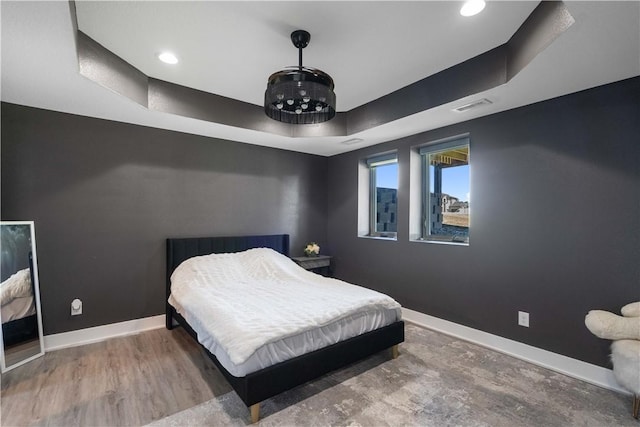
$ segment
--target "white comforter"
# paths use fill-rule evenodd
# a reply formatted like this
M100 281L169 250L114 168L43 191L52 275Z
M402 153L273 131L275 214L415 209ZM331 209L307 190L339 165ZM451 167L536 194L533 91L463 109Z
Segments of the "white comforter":
M32 289L31 282L30 271L28 268L19 271L12 275L0 284L0 301L1 305L9 304L15 299L29 297L32 295Z
M213 340L217 340L235 364L244 363L259 347L274 341L325 325L338 319L373 308L399 309L400 305L391 298L383 294L338 280L323 277L305 270L283 255L271 249L257 248L238 253L206 255L189 259L176 268L171 278L171 295L168 302L182 307L187 321L194 327L203 346L210 347ZM207 333L200 333L199 327L206 329Z

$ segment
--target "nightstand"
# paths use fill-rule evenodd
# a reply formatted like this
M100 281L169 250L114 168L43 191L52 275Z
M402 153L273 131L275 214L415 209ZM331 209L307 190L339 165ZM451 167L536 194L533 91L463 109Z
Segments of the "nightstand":
M304 256L302 257L291 257L292 260L305 269L309 270L327 277L331 277L331 262L332 256L324 255L317 255L319 256L311 257Z

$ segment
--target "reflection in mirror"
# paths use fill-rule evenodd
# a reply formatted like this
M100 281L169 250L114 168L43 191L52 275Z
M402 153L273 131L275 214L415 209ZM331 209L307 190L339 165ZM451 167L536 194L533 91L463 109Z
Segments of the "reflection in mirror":
M0 222L1 253L0 284L0 315L2 322L1 336L2 340L1 363L2 372L10 370L44 354L37 262L35 240L34 222L12 222Z

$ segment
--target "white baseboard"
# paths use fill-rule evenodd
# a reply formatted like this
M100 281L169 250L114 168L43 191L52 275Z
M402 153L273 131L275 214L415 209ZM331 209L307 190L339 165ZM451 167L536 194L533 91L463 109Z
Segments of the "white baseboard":
M45 351L51 351L71 347L93 343L106 340L110 338L118 337L136 334L141 332L160 328L165 326L165 315L154 316L111 324L44 336L44 343Z
M402 313L405 321L455 337L517 358L607 389L626 394L631 394L617 384L612 370L578 360L512 340L448 321L409 309L403 308Z

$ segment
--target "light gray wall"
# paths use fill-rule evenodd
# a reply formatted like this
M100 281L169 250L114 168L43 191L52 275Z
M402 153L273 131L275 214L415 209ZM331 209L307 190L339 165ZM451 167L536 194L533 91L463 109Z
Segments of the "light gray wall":
M327 158L61 113L2 103L1 186L1 215L3 220L35 220L45 335L164 313L165 261L165 238L175 237L290 233L292 254L301 255L305 242L314 241L325 247L327 204L326 194ZM84 315L70 317L70 302L77 297L84 301Z
M622 305L640 299L640 77L613 84L333 157L329 159L328 210L328 238L337 277L391 294L405 307L602 366L608 366L609 341L597 339L584 327L584 317L590 309L602 309L618 312ZM471 230L469 247L409 242L408 210L409 152L413 145L470 132L471 144ZM398 149L400 177L397 242L357 238L357 165L360 158L390 149ZM517 310L529 311L531 327L527 329L517 325Z

